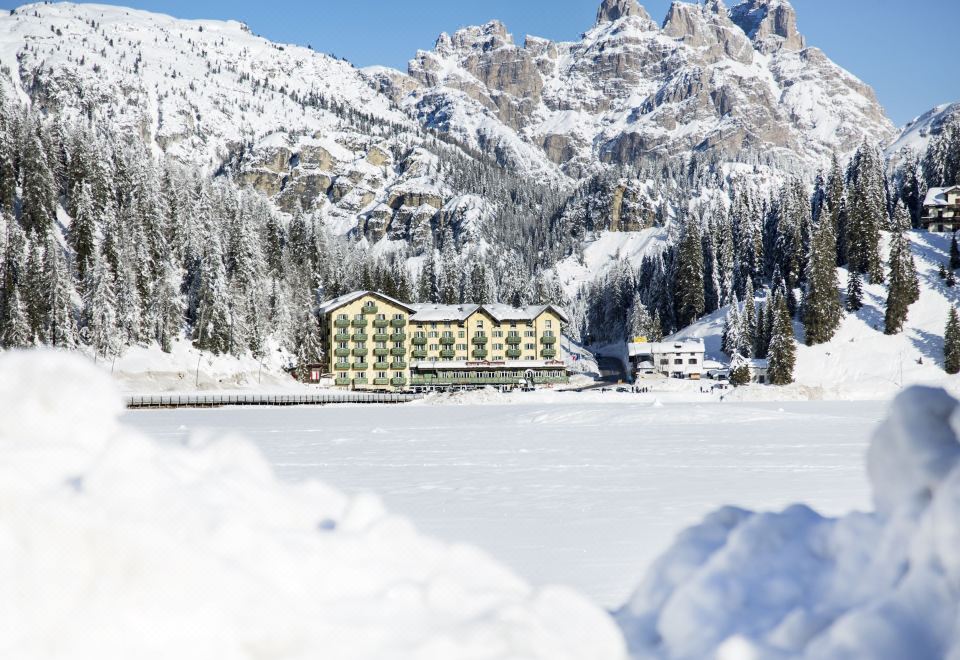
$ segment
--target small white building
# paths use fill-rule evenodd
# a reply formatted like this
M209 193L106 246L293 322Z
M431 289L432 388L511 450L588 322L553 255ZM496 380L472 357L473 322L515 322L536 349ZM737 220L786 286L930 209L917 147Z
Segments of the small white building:
M761 384L769 384L769 360L765 359L751 359L748 360L751 376L751 382Z
M654 372L673 378L699 380L704 374L705 347L701 339L688 339L674 342L644 342L628 344L628 353L632 371L636 378Z
M930 232L954 232L960 230L960 185L950 187L935 187L928 190L924 200L921 224Z

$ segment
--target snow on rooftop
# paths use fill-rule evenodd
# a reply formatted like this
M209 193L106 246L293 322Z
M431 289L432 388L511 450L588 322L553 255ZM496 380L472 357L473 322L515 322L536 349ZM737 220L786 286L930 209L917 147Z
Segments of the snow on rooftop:
M947 195L948 191L955 191L960 193L960 186L952 186L948 187L933 187L928 189L924 201L924 206L944 206L948 204Z

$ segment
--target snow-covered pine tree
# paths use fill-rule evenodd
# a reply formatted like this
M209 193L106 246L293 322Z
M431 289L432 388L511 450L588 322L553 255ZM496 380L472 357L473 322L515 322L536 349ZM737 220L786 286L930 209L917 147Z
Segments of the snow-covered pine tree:
M766 312L764 303L760 303L757 307L756 322L756 331L753 346L753 355L758 358L765 358L768 344L766 338Z
M42 121L39 115L33 115L29 120L29 129L24 132L20 167L21 173L21 202L20 221L29 232L46 233L52 227L56 217L56 209L57 187L55 178L50 166L51 158L47 150Z
M705 307L704 296L703 255L700 229L696 221L688 217L683 229L677 250L676 263L673 289L675 310L678 327L686 327L703 315Z
M839 281L836 268L836 239L834 232L833 214L826 203L815 231L808 258L809 264L807 269L809 274L802 310L802 319L805 329L805 341L808 346L824 343L831 339L839 326L842 316L842 307L840 298Z
M944 339L944 359L945 369L947 373L952 375L960 373L960 320L958 316L956 308L951 306L945 330Z
M77 331L73 300L75 291L67 269L66 261L51 233L47 233L44 247L44 269L42 285L43 323L41 338L48 345L60 348L71 349L76 347Z
M740 387L750 384L752 377L750 365L746 358L738 353L735 353L731 359L731 367L729 381L730 385L734 387Z
M76 183L71 198L74 208L74 215L67 236L69 244L73 252L74 261L78 278L81 282L85 278L88 264L92 257L96 244L97 228L92 193L90 186L86 181L81 180Z
M793 382L796 357L795 338L790 314L784 296L777 296L772 313L775 318L769 349L769 373L770 383L774 385L787 385Z
M847 263L847 226L848 222L846 205L847 195L844 175L835 153L831 160L831 166L826 185L826 193L824 203L826 214L831 220L836 241L836 265L843 265Z
M882 283L884 278L883 265L880 253L880 241L881 229L887 219L887 208L886 187L883 170L883 159L877 150L863 142L856 154L850 166L847 209L848 217L846 240L849 263L852 269L869 276L872 283Z
M211 235L207 238L200 265L200 273L196 307L196 319L193 332L194 343L197 348L220 354L230 352L232 347L232 320L228 303L226 284L226 276L219 237Z
M919 293L919 284L908 239L904 235L904 225L909 223L909 215L902 201L898 201L894 216L894 224L891 236L890 259L890 271L885 318L885 334L891 335L901 333L908 314L909 306L918 300Z
M949 262L949 266L951 270L955 270L960 269L960 247L958 247L958 243L956 235L953 235L951 239Z
M9 349L30 347L33 343L33 336L26 310L21 300L19 285L14 285L7 296L5 307L5 321L0 335L3 347Z
M83 284L81 319L81 337L93 350L95 357L109 359L120 354L122 350L116 307L116 297L113 284L113 276L107 267L106 262L94 253Z
M753 356L754 345L757 333L757 319L754 287L752 281L748 281L746 286L743 312L741 316L742 321L743 341L741 352L743 356L748 358Z
M646 337L648 341L652 341L650 338L653 333L652 328L653 320L647 308L644 304L639 293L635 293L629 312L627 337L629 341L640 337Z
M853 312L859 311L863 306L863 297L862 280L860 274L854 270L849 270L848 277L845 300L845 305L847 310Z

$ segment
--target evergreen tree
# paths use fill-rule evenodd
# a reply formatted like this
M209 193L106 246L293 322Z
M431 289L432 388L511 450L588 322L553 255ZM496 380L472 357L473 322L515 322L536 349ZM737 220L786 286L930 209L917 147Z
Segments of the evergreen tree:
M31 330L26 310L21 300L19 286L14 285L6 298L6 317L0 335L3 347L9 349L28 347L32 345L33 334Z
M863 298L862 281L859 273L855 271L851 270L848 275L848 280L846 292L846 309L853 312L859 311L863 306Z
M641 337L646 337L648 341L651 341L650 336L654 334L652 326L654 321L647 308L642 301L639 294L635 294L629 313L627 338L630 340Z
M56 215L56 203L57 187L53 172L50 166L50 155L47 151L40 119L38 114L31 119L31 126L24 138L21 167L22 174L21 195L21 221L26 229L38 233L46 233L53 225Z
M752 377L750 366L748 361L741 354L735 353L731 360L731 368L729 380L730 384L734 387L740 387L750 384Z
M96 228L92 194L89 184L81 180L76 184L72 197L74 208L73 219L68 232L68 242L73 251L77 275L81 282L85 278L88 265L96 248Z
M909 306L919 298L919 284L908 240L904 236L903 227L909 220L909 216L902 202L898 202L894 218L894 226L891 238L890 258L890 273L885 318L885 334L890 335L900 333L907 318Z
M775 318L769 349L769 373L771 385L786 385L792 383L796 357L795 340L791 318L784 298L780 295L772 312Z
M956 235L953 235L951 240L950 251L950 257L949 266L951 270L955 270L960 269L960 247L958 247L958 243Z
M802 319L805 329L805 340L807 345L823 344L831 339L839 326L842 316L842 308L839 291L839 281L836 269L836 240L829 206L825 206L819 223L815 230L808 259L808 283L802 311Z
M887 212L886 189L883 171L883 158L876 150L864 143L859 149L851 165L848 210L848 218L846 240L849 262L852 270L869 275L872 283L883 283L883 266L880 254L880 242L881 228L886 220Z
M767 349L766 330L766 314L765 305L761 303L757 307L756 332L754 337L753 354L758 358L765 358Z
M226 277L219 240L211 236L207 241L207 245L201 262L199 290L197 295L196 318L193 335L195 345L199 348L217 353L229 353L232 348L232 319L227 302Z
M107 359L119 355L121 351L113 277L103 259L98 259L94 253L93 262L89 264L84 282L83 299L81 318L81 337L93 350L95 355Z
M704 292L702 244L699 227L695 221L688 219L677 249L677 263L673 289L676 318L679 327L686 327L703 315L705 307Z
M309 365L323 363L322 339L316 317L312 312L303 313L300 324L299 341L297 342L295 374L300 381L307 381L309 377Z
M960 323L956 308L951 307L949 314L944 336L944 355L945 369L947 373L952 375L960 373Z
M44 251L44 274L42 283L43 313L43 330L41 336L44 342L51 346L70 349L76 347L76 325L73 307L74 288L68 274L64 258L53 238L52 234L47 234Z

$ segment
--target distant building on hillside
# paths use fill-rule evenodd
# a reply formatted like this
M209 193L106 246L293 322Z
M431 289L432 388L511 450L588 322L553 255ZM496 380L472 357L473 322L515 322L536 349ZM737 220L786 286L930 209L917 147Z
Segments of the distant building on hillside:
M561 346L562 327L569 319L560 308L549 304L516 308L499 304L461 305L409 304L377 292L357 291L323 303L320 308L320 323L327 373L333 374L335 387L369 390L408 390L469 389L490 386L506 389L563 383L569 381Z
M748 360L751 376L751 382L761 384L769 384L769 360L765 359L759 359L756 358Z
M924 201L923 215L920 222L928 231L937 232L953 232L960 231L960 186L929 188Z
M704 374L705 347L701 339L689 339L675 342L633 342L628 345L628 352L632 373L637 377L658 373L673 378L700 380Z

